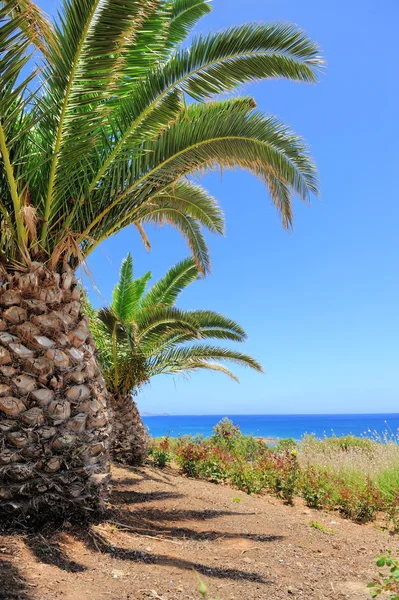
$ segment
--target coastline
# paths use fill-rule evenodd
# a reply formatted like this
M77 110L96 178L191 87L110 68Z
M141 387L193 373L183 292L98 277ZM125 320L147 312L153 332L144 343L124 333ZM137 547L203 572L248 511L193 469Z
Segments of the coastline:
M293 438L296 442L302 440L305 434L313 434L320 439L326 437L352 435L359 437L377 438L387 432L388 436L399 439L399 414L389 414L376 414L294 415L185 415L156 416L142 417L143 421L153 437L160 437L169 434L171 438L187 435L208 437L212 435L213 428L223 417L227 417L235 424L239 426L242 434L270 440L270 443L276 443L282 439Z

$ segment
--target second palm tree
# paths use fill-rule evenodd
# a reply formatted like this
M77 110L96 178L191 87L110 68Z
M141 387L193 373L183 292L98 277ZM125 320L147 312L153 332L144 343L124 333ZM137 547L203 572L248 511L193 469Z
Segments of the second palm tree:
M92 328L98 348L100 361L111 397L114 414L113 458L129 464L140 464L146 456L148 444L148 435L132 396L153 377L160 374L185 374L202 368L222 372L237 380L235 375L222 363L228 361L262 371L262 367L254 358L231 349L207 344L202 341L208 339L229 340L241 342L247 338L244 330L235 322L218 313L208 310L184 311L175 307L175 303L181 291L200 276L192 258L188 258L173 267L146 293L146 286L151 277L149 272L139 279L134 279L132 258L129 254L122 264L119 282L115 288L111 307L91 313Z

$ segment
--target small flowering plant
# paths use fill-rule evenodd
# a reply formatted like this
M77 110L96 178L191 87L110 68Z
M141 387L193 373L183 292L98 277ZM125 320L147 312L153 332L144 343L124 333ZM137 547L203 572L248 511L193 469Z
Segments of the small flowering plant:
M241 433L240 429L238 425L234 425L232 421L225 416L221 421L214 426L213 431L212 441L217 444L223 443L229 447L233 447L236 440L241 437Z
M369 583L367 587L370 589L371 598L376 598L382 594L390 600L399 600L399 557L394 557L392 551L388 551L386 554L379 556L375 559L377 567L385 571L380 571L378 577L373 580L373 582ZM386 596L387 593L391 595Z

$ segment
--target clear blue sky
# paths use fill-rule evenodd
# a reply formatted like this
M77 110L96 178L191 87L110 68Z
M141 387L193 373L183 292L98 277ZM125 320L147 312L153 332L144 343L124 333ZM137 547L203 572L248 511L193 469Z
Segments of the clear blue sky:
M212 276L193 285L182 295L180 305L185 308L213 308L241 322L250 337L244 350L256 356L265 366L264 376L239 368L240 386L219 374L195 374L188 380L157 377L137 399L142 410L180 414L399 412L399 325L398 232L399 210L397 186L399 152L397 23L399 19L398 0L337 0L328 3L317 0L213 0L214 11L199 24L197 31L218 29L247 21L293 20L320 43L329 66L318 87L282 82L266 82L250 86L244 92L253 94L260 108L276 114L308 139L320 171L323 200L306 207L296 203L294 232L284 233L261 183L243 172L203 176L202 183L219 199L227 215L227 238L208 237L213 263ZM148 255L134 230L127 230L102 245L90 260L90 270L102 295L90 294L97 306L109 301L121 260L131 250L138 274L151 269L155 277L161 276L170 266L188 254L184 243L172 229L149 231L153 249ZM38 3L49 12L54 12L57 1L42 0Z

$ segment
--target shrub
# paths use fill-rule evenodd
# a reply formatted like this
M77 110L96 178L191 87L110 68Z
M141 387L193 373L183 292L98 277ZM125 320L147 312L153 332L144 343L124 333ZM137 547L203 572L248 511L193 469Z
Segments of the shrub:
M385 498L384 509L386 516L387 525L393 534L399 534L399 488L391 495Z
M207 445L205 441L188 436L184 436L179 438L175 451L176 460L180 467L182 473L190 477L198 477L200 474L200 463L205 460L208 454Z
M345 480L342 481L339 490L339 498L338 500L340 512L345 516L350 518L356 522L363 523L373 520L377 511L383 507L383 500L381 492L373 483L368 476L363 486L359 488L355 485L349 486Z
M216 444L224 443L228 447L232 447L237 439L241 436L241 432L239 426L233 424L231 420L226 417L224 417L221 421L214 426L213 431L212 442Z
M242 435L234 440L234 443L230 449L234 451L234 455L241 458L251 462L254 462L269 452L269 449L267 445L262 439L258 439L252 436Z
M245 462L237 462L231 471L230 476L230 481L236 488L249 494L259 493L265 488L265 482L261 471L258 467Z
M333 507L336 505L336 490L333 482L328 472L311 466L302 470L300 477L300 490L307 506L314 509L319 509Z
M166 438L152 441L151 451L156 465L164 467L173 455L182 473L191 477L199 477L215 483L228 483L250 494L261 493L266 490L280 498L287 504L292 504L296 495L301 495L308 506L314 509L337 509L342 515L361 523L373 520L378 511L384 510L390 530L399 534L399 444L389 438L382 438L377 441L349 436L320 439L307 435L299 446L293 439L282 440L273 448L269 448L263 440L241 434L240 429L225 417L216 425L211 438L186 436L175 439Z
M207 451L207 455L202 460L198 466L198 471L200 476L214 483L222 483L227 481L232 461L233 463L233 458L227 449L220 446L215 446L209 445Z
M272 448L273 451L277 453L283 452L287 450L293 450L298 449L298 443L292 438L286 438L278 441L276 445Z
M387 592L389 595L389 600L399 600L399 558L393 556L392 552L390 550L384 555L379 556L375 558L376 564L379 569L384 569L384 571L379 571L378 577L377 577L366 587L370 588L370 592L371 598L375 598L383 593L385 598Z
M293 504L293 500L297 490L299 478L299 468L296 450L287 450L283 452L279 453L272 452L264 458L261 464L263 473L263 477L266 487L273 493L282 499L286 504Z
M172 455L170 451L170 439L169 435L168 435L159 442L155 444L155 446L151 448L151 453L155 466L162 469L166 467L166 465L172 461Z

